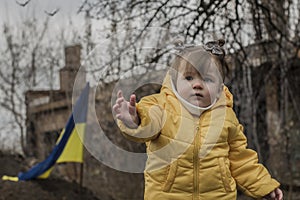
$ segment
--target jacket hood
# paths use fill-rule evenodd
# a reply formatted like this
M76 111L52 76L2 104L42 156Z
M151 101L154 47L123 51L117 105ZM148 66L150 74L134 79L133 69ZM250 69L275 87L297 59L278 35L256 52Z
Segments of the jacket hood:
M223 90L219 97L217 101L212 107L211 109L213 109L217 107L222 106L233 107L233 96L227 87L224 84L223 89ZM163 82L162 86L161 91L169 95L176 97L176 96L174 93L172 88L171 77L169 73L168 71Z

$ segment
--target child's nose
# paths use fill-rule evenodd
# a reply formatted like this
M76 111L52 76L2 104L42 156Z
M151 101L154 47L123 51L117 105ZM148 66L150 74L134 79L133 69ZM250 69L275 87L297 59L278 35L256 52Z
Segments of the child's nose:
M198 80L194 82L193 85L193 89L203 89L203 81L202 80Z

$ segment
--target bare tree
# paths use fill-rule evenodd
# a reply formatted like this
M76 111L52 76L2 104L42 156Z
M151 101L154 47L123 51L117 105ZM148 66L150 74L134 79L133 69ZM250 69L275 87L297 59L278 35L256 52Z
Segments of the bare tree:
M56 47L51 44L51 39L47 38L47 33L49 25L48 23L49 17L40 25L36 18L24 20L22 23L17 29L9 24L4 24L3 31L4 43L1 50L0 69L0 93L1 91L0 106L7 111L13 116L12 122L18 128L13 132L20 134L21 147L24 152L26 144L25 136L26 134L25 122L26 118L26 111L24 93L29 90L42 87L47 88L53 88L53 80L55 69L59 67L58 63L63 57L56 54L61 46Z

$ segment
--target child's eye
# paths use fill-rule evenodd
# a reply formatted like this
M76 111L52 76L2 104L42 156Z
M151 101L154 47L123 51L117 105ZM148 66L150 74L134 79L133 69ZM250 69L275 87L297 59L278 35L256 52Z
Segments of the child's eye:
M193 77L191 76L186 76L185 79L189 81L193 80Z
M208 83L213 83L215 81L213 79L209 78L204 78L204 81Z

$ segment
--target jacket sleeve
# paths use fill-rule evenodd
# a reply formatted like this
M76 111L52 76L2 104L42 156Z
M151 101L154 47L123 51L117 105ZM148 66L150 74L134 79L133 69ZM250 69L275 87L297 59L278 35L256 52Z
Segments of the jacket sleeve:
M118 125L120 129L125 137L136 142L146 142L156 138L159 134L163 126L165 119L165 113L162 108L158 103L158 100L155 95L151 95L151 96L144 97L136 106L138 114L140 118L140 125L135 129L128 128L122 121L118 120Z
M272 178L268 171L262 164L258 163L258 157L256 152L250 149L247 149L247 140L243 132L243 128L236 119L236 125L233 129L233 133L229 136L230 152L229 151L230 168L233 178L236 180L237 184L240 188L245 194L254 198L260 198L268 194L274 190L274 189L278 188L280 184L276 180Z

